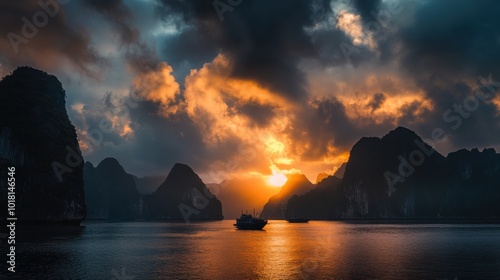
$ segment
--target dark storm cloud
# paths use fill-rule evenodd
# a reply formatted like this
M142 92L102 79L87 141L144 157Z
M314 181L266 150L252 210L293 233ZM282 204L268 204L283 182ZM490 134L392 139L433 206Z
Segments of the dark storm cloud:
M137 42L140 36L139 31L130 24L130 21L133 17L132 13L130 10L122 0L108 0L104 1L100 0L84 0L84 4L90 8L102 14L107 19L111 21L120 34L120 38L124 43L129 44Z
M311 36L318 54L318 59L323 67L328 67L332 66L336 67L340 66L351 65L356 68L375 59L375 55L373 53L367 46L355 46L351 38L346 33L339 29L335 28L336 29L322 30L315 31Z
M0 6L0 64L8 69L23 63L48 70L61 69L65 58L85 72L103 61L91 44L109 46L110 40L91 28L110 27L116 35L116 44L120 49L120 60L127 62L136 73L121 77L125 83L131 83L136 75L158 70L159 61L166 61L171 67L182 92L184 78L193 69L199 69L222 52L232 64L232 77L256 82L295 103L293 108L277 108L256 102L230 101L231 114L242 114L250 119L252 128L264 128L277 119L276 109L288 109L293 123L286 133L304 160L317 160L330 153L329 146L333 145L341 151L348 150L362 136L382 136L397 125L408 126L424 138L430 138L433 128L443 128L454 148L495 146L500 142L500 116L496 107L489 101L479 101L477 108L460 119L461 125L453 130L458 113L454 111L454 104L461 104L475 92L469 81L492 74L493 82L500 81L500 30L500 1L401 1L402 13L392 13L389 21L374 38L375 46L354 45L353 39L335 25L329 1L273 0L243 0L233 8L227 0L217 1L230 6L221 19L212 0L200 1L162 0L153 1L95 0L73 1L60 8L54 16L49 16L47 25L37 28L37 34L24 43L18 44L18 55L7 37L10 32L22 35L23 17L32 23L34 14L44 10L36 1L1 1ZM230 161L239 151L240 137L231 134L212 146L204 142L201 125L181 111L167 117L158 115L161 105L141 100L137 108L128 108L134 136L127 140L116 131L105 134L102 146L87 158L97 164L104 156L115 156L137 174L164 171L176 162L187 162L197 170L207 171L215 160ZM394 67L394 78L414 83L417 92L423 91L431 105L431 110L419 99L403 106L396 119L376 121L363 117L350 119L346 106L337 99L334 92L310 105L306 72L314 67L313 73L322 72L321 67L333 67L340 71L349 64L360 70L370 69L375 77L387 72L377 73L378 67ZM83 107L88 114L79 126L89 130L99 129L101 120L110 116L96 113L101 110L120 116L123 105L117 95L107 92L97 107ZM385 9L388 1L353 0L349 12L360 14L363 24L376 20L371 12ZM140 26L138 8L158 4L158 15L168 29L174 25L176 30L152 35L152 29L158 26L154 19ZM360 103L373 112L387 104L394 93L377 88L361 94L383 91ZM118 81L117 77L108 76L109 80L102 83L103 88ZM455 122L445 121L442 115L450 110ZM340 46L352 48L356 52L347 57ZM83 89L78 97L70 96L79 102L86 93ZM269 165L264 161L259 167Z
M208 148L203 140L203 136L198 124L192 121L187 115L180 113L168 119L152 113L158 110L157 105L150 102L138 102L138 106L130 109L130 116L132 121L139 124L136 128L133 142L126 150L114 151L106 147L104 153L115 154L119 158L126 158L131 169L141 174L161 174L165 176L174 163L181 162L186 163L196 170L202 172L213 172L219 174L231 173L240 168L247 168L256 162L241 160L234 162L238 156L251 149L242 145L240 138L236 135L223 139L218 143ZM96 163L101 159L95 158ZM149 165L154 166L154 171Z
M458 73L468 75L477 75L483 73L491 73L496 74L500 73L498 66L500 62L500 18L498 14L500 7L500 2L492 0L478 1L462 1L443 0L422 3L416 7L414 14L414 23L401 29L396 35L405 46L403 59L404 67L413 73L428 77L432 75L448 75L453 76Z
M114 106L113 103L112 96L112 92L108 91L108 93L107 91L104 97L104 102L103 102L107 109L108 108L112 108Z
M206 40L214 43L224 54L229 56L233 65L233 77L257 81L262 85L292 100L303 100L307 95L305 88L307 83L304 73L298 68L298 63L301 58L314 57L318 55L310 37L305 31L304 27L311 27L321 15L326 13L322 10L320 15L316 14L318 4L324 7L328 7L328 1L266 1L260 0L256 1L245 1L223 14L222 22L212 1L163 1L163 18L167 20L174 14L176 18L196 27L198 32L204 36Z
M162 51L159 55L169 63L173 68L175 70L173 74L176 76L177 80L181 81L190 73L191 69L199 69L206 63L212 61L219 51L219 49L214 41L210 40L206 35L202 34L194 27L190 27L177 34L168 36L164 41Z
M113 28L118 32L122 45L125 49L125 57L129 65L135 70L140 73L142 73L155 70L160 61L153 47L141 40L141 35L139 30L134 25L134 17L130 7L125 2L121 0L99 1L101 0L85 0L84 3L87 7L103 15L104 19L112 24Z
M441 80L441 84L431 80L424 85L424 89L427 95L431 97L434 103L434 110L425 113L426 121L418 126L423 138L431 138L432 131L437 128L444 130L445 134L455 149L466 148L481 148L495 146L500 142L500 116L496 107L491 101L493 97L498 96L498 84L497 87L497 92L489 92L484 88L486 93L492 96L484 101L477 98L476 87L471 87L463 82L448 80ZM407 110L408 115L412 110ZM490 87L490 89L495 89L495 87Z
M335 147L347 147L356 136L356 128L354 123L347 117L345 108L343 104L335 98L328 98L316 102L316 106L310 114L309 118L305 120L304 128L308 128L310 134L307 140L308 142L312 143L310 151L304 155L306 157L317 158L327 154L328 144L330 140Z
M99 64L100 60L96 52L91 46L90 34L85 30L71 26L68 22L65 7L73 3L62 5L55 1L42 1L33 0L29 1L0 1L0 8L0 59L0 63L13 67L26 64L52 71L58 66L54 64L54 59L63 57L68 60L78 68L85 72L90 74L90 66Z
M351 119L347 116L345 105L334 97L330 97L315 101L312 107L304 107L302 112L298 114L293 127L291 127L289 132L297 142L303 145L307 144L307 148L302 155L302 160L316 160L324 156L329 154L329 146L337 148L341 150L349 150L356 141L365 136L380 136L394 128L390 122L376 123L370 119L359 120Z
M84 119L76 117L75 120L75 126L85 130L86 134L79 138L90 145L92 150L95 151L104 145L109 145L118 146L122 144L126 141L120 134L117 127L112 128L111 123L110 116L117 116L122 119L126 113L120 97L111 91L107 91L97 103L91 106L89 105L85 105L82 111ZM110 129L102 129L102 127L110 127Z
M357 11L361 17L364 23L369 22L375 20L373 13L376 15L377 12L381 2L381 0L368 0L370 1L362 0L351 0L350 2Z
M381 107L381 106L385 101L387 99L385 95L382 93L375 93L369 103L367 105L372 111L372 112L376 110Z
M244 115L248 117L252 120L252 124L261 127L266 127L270 122L276 115L274 111L275 107L270 105L263 105L251 100L249 102L238 104L235 106L238 112L239 113Z
M153 113L159 110L156 104L149 102L139 102L137 108L130 108L130 117L132 121L141 124L135 131L134 149L130 152L130 158L133 158L154 164L155 166L165 168L177 162L195 163L199 160L192 159L204 154L204 145L199 131L194 123L184 115L180 114L172 118L167 119Z
M452 110L450 117L456 117L460 114L454 110L454 103L463 106L466 98L474 98L475 88L470 85L471 81L477 81L481 75L485 80L491 73L493 82L500 81L500 31L500 18L497 14L500 9L500 2L491 0L479 1L460 1L444 0L444 1L419 2L412 11L405 11L402 16L412 15L411 23L403 26L385 42L385 46L402 44L400 63L404 71L414 78L419 87L423 89L427 96L432 101L434 106L433 110L426 115L426 121L420 126L420 130L427 135L435 128L443 128L446 132L450 141L456 148L477 146L481 147L497 144L500 140L500 120L497 108L489 101L479 101L477 108L470 112L466 111L467 118L461 117L461 125L454 130L453 126L459 121L446 121L443 116L448 110ZM391 49L382 50L390 52L393 59L400 56Z
M159 61L158 57L155 51L150 47L144 43L138 42L130 46L129 46L125 55L126 58L129 65L138 72L143 73L153 71L157 68Z

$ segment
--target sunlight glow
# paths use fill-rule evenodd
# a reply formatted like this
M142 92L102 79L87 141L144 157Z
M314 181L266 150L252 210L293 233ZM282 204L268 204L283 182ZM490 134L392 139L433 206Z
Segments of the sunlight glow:
M283 186L286 182L287 181L287 177L283 174L279 173L275 173L275 174L269 176L268 179L268 184L275 187L279 187Z

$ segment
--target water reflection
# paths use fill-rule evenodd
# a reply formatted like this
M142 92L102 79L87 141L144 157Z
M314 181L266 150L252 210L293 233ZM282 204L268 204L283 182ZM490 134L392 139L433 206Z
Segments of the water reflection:
M83 266L81 255L73 248L60 250L56 247L61 244L73 244L80 238L86 228L82 226L17 226L16 229L15 251L16 255L15 266L17 272L14 274L6 272L6 268L2 267L2 272L10 276L9 279L27 279L27 276L41 275L42 270L43 271L53 275L68 275L70 268L75 265ZM6 255L2 252L6 252L9 245L7 242L2 242L0 247L2 254L2 263L6 263Z
M111 279L116 277L113 273L125 273L135 279L348 279L439 279L500 278L500 225L377 225L311 221L307 224L290 224L285 221L270 221L263 231L238 231L232 226L233 220L207 223L89 223L77 229L31 229L18 245L18 272L14 279ZM2 252L6 250L6 244L2 243Z

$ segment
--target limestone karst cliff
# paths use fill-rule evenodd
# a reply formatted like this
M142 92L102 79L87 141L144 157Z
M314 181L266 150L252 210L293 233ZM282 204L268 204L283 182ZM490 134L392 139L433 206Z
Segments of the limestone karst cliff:
M75 129L68 117L65 106L66 94L61 84L56 77L39 70L28 67L19 67L0 82L0 172L7 172L7 166L15 166L16 194L16 215L20 223L47 223L78 224L85 216L85 205L83 183L83 161ZM7 189L6 176L0 176L1 205L6 205L6 195ZM2 209L2 218L5 219L6 211Z

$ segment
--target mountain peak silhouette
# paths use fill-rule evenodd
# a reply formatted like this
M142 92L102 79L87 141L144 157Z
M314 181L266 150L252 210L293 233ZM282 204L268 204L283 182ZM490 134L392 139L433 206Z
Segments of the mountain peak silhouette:
M145 200L146 208L145 214L147 218L158 219L172 219L179 220L186 219L186 209L191 209L194 214L189 216L189 219L200 220L198 219L211 220L222 219L222 207L220 201L213 195L210 192L199 176L194 172L192 168L185 164L176 163L171 170L164 182L160 185L156 191L149 195L147 195Z
M284 211L287 203L290 198L295 195L300 195L306 193L314 188L314 186L307 178L304 174L293 174L288 177L287 182L283 185L279 193L271 197L264 207L262 211L262 215L267 218L280 219L284 218Z
M4 77L0 83L0 144L0 163L2 170L6 170L3 163L16 166L16 183L22 191L16 194L16 198L20 201L17 213L20 220L27 223L31 222L42 223L79 223L85 216L85 206L83 172L83 162L75 128L68 117L65 104L66 95L61 83L56 77L45 72L31 67L24 66L16 69L11 74ZM3 187L8 185L0 180L0 204L6 205L6 193ZM68 167L67 163L69 153L76 161Z

